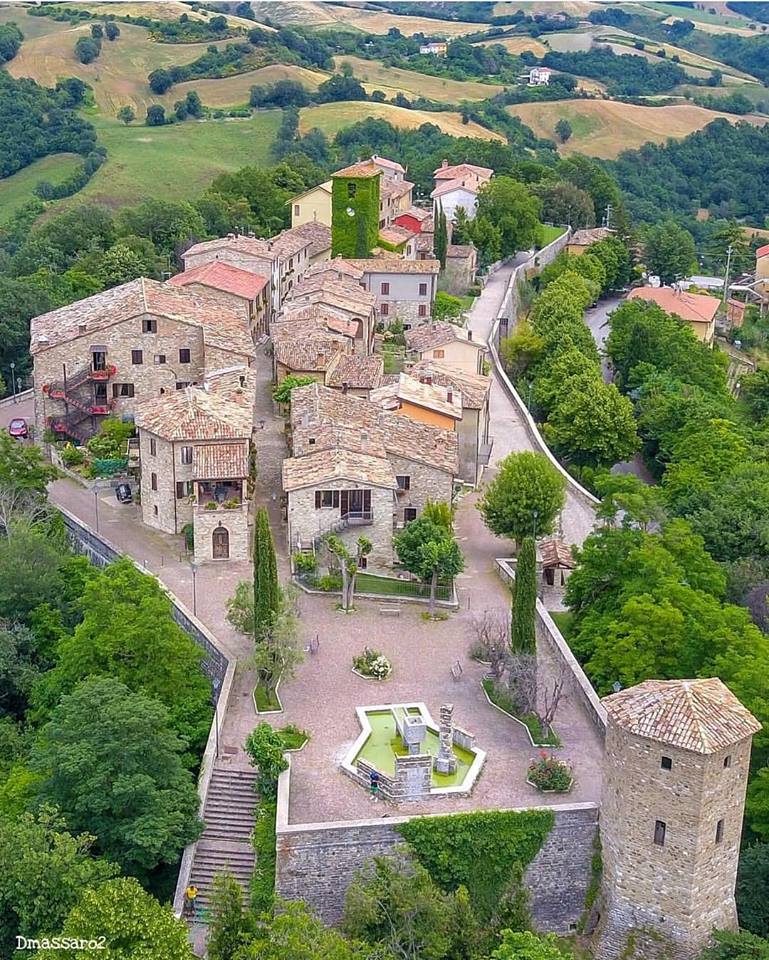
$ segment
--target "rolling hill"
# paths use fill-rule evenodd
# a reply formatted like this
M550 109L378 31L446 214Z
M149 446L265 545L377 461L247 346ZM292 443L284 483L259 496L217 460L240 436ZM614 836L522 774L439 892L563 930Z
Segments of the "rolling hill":
M504 88L496 84L488 84L475 81L458 81L441 77L432 77L409 70L387 67L380 61L364 59L352 56L344 55L335 58L335 68L339 70L342 64L347 63L352 67L353 75L362 82L369 93L377 89L382 90L389 98L400 92L409 97L422 96L435 101L450 103L457 103L463 100L481 100L493 96Z
M341 129L366 118L383 119L389 122L394 126L406 129L414 129L426 123L432 123L448 134L458 137L467 136L482 139L495 139L504 141L505 137L484 128L473 122L463 125L460 113L448 112L431 113L426 111L408 109L389 104L360 101L347 101L330 103L305 108L300 111L300 132L306 132L313 128L319 128L329 136L333 136Z

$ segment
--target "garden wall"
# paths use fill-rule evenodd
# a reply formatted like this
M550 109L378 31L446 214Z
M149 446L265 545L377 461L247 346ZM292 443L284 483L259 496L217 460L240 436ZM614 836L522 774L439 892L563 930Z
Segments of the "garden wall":
M302 899L328 923L338 923L342 916L346 891L356 871L372 857L389 855L404 842L396 827L412 818L395 816L362 821L338 822L323 824L288 824L290 768L281 775L279 783L276 840L276 893L284 899ZM583 911L591 876L590 868L598 821L598 805L590 803L554 806L555 826L525 874L525 884L529 892L529 905L535 925L542 930L565 933L574 928Z

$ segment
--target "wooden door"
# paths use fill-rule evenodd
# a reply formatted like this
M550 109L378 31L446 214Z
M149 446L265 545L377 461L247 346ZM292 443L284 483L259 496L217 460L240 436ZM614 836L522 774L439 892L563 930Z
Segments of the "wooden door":
M218 527L213 531L212 538L212 551L213 559L229 559L229 534L227 529L223 527Z

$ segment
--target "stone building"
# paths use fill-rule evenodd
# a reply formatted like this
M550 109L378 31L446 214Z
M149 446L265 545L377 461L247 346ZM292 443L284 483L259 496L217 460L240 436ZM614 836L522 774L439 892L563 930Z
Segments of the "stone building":
M386 325L397 319L403 321L406 328L427 322L431 317L437 286L440 263L436 260L411 260L391 258L374 258L370 259L348 259L346 263L362 272L361 283L368 292L374 295L377 319Z
M356 352L368 354L372 351L376 319L374 294L362 289L363 271L350 268L341 271L339 259L314 266L294 288L282 307L281 322L288 323L295 319L305 319L310 315L306 312L309 307L314 307L327 325L329 317L335 317L355 327Z
M603 699L607 714L603 792L600 821L603 863L603 901L596 942L597 960L637 957L646 960L665 957L684 960L698 956L715 929L737 930L734 894L752 737L761 726L718 678L694 680L647 681Z
M472 331L454 324L442 321L435 321L406 331L406 347L418 360L441 361L467 372L479 374L483 374L486 348L486 344L482 341L473 338Z
M446 257L446 265L440 279L439 288L453 295L466 295L469 288L475 284L478 266L478 253L476 247L472 244L465 244L461 245L449 244Z
M252 374L245 366L214 372L199 386L192 386L165 396L146 401L137 407L136 420L139 436L142 520L149 525L170 534L182 533L187 525L193 525L195 561L247 559L249 550L248 521L249 492L248 488L252 450L254 387Z
M200 381L212 370L253 361L255 354L248 323L242 308L231 306L203 291L195 292L143 278L138 279L32 319L30 351L34 362L34 392L36 431L40 437L47 427L60 435L84 441L98 430L99 421L109 415L130 420L137 403L169 393Z
M191 291L207 294L234 308L242 310L255 340L266 334L269 328L271 298L269 282L267 278L239 268L221 261L212 262L188 269L170 278L167 282L172 286L183 287Z
M392 565L392 532L417 517L428 500L451 502L458 465L458 444L456 434L388 412L364 399L314 383L292 391L291 415L292 457L284 462L284 489L287 496L288 541L291 551L310 547L326 533L335 532L352 547L361 533L377 543L368 564L384 569ZM294 462L311 458L309 467ZM333 484L334 479L343 479L349 486ZM385 503L384 490L390 491L389 499ZM355 466L357 458L362 458L360 468ZM374 528L360 531L361 526Z
M436 218L440 206L449 222L454 222L459 207L463 208L469 219L474 219L477 207L479 189L493 177L493 170L468 163L449 165L445 159L441 166L433 172L435 187L431 194L433 202L433 213Z

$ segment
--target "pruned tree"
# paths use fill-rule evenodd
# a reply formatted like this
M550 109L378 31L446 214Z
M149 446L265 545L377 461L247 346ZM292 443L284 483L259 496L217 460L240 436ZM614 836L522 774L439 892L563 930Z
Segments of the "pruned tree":
M369 555L374 547L371 541L364 537L358 537L355 553L350 552L341 538L334 534L330 534L325 539L325 544L328 550L338 561L342 578L342 590L341 607L344 612L352 612L354 608L354 600L356 581L361 559Z
M256 644L248 665L256 671L260 684L266 689L273 689L279 677L289 679L293 677L297 666L303 661L303 654L299 641L298 617L294 590L287 588L280 592L278 608L268 632L264 633Z
M473 617L471 626L473 637L472 654L478 658L490 664L490 673L495 680L500 680L504 674L509 659L510 623L507 611L502 609L494 610L487 609Z

